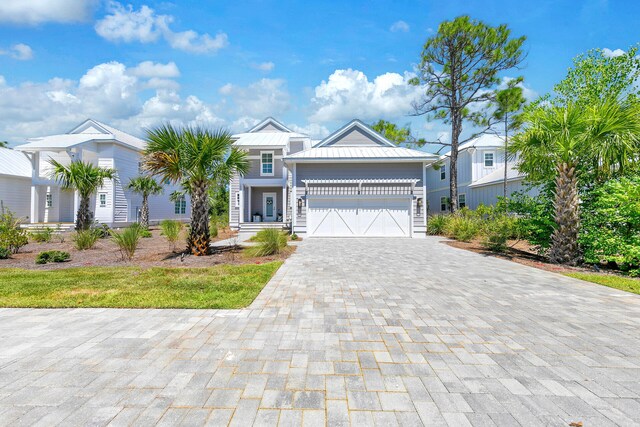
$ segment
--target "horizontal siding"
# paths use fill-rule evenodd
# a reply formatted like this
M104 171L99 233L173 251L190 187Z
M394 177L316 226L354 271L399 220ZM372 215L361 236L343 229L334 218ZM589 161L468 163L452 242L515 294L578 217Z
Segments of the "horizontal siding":
M250 167L249 171L244 177L248 179L263 178L268 179L279 178L283 178L283 168L284 164L282 159L283 153L283 149L250 149L248 152L249 157L256 157L249 159ZM274 158L274 176L263 176L260 174L261 170L261 162L260 157L262 151L266 151L273 152Z
M239 191L239 177L237 173L235 173L232 178L229 184L229 222L231 227L237 227L239 222L239 209L236 205L236 195Z
M376 146L381 145L374 140L368 135L363 132L357 128L355 128L341 136L330 144L328 145L335 146Z
M9 209L19 217L27 219L30 215L31 206L30 202L31 196L31 178L14 177L6 176L0 176L0 205L5 209Z

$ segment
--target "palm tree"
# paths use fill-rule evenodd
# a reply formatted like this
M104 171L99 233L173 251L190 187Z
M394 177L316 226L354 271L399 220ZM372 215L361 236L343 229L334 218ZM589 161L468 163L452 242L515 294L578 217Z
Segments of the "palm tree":
M148 199L150 195L160 195L163 191L163 186L159 184L156 180L149 176L139 176L130 180L127 189L135 193L142 195L142 201L140 225L146 229L149 227L149 210Z
M525 112L524 120L528 125L524 132L512 139L511 150L520 154L519 169L527 174L530 180L541 183L550 177L554 177L555 189L554 207L556 224L549 253L550 261L557 263L575 264L579 261L580 253L577 241L579 229L579 179L581 173L585 180L587 176L603 177L622 172L639 158L640 150L640 113L636 105L613 99L587 108L573 104L544 106L539 106Z
M114 169L99 167L87 162L86 163L79 160L72 161L67 167L54 160L49 161L53 168L52 175L61 185L63 189L72 189L77 190L80 197L80 203L77 213L76 226L76 230L86 230L91 226L92 218L90 207L90 198L103 184L105 179L116 179L116 173Z
M188 242L190 251L196 255L208 254L210 241L208 214L208 190L211 185L222 182L229 182L234 173L245 174L249 168L249 163L245 152L232 148L232 141L229 133L222 129L211 131L197 127L178 129L168 124L147 131L148 143L146 153L145 166L152 174L159 175L163 181L179 183L186 187L191 199L191 224Z

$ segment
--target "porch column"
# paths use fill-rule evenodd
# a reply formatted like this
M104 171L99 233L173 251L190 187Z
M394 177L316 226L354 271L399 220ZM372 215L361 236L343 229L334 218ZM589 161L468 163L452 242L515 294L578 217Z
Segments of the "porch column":
M282 218L282 222L286 224L287 204L287 185L285 182L285 185L282 190L283 199L282 202L283 211Z
M31 185L31 195L30 218L30 222L35 223L39 222L38 208L39 206L38 189L38 185Z
M252 188L250 185L248 188L247 186L248 194L248 205L249 211L248 218L249 222L252 222L253 221L252 212L251 214L252 198Z
M80 201L79 194L77 190L75 190L74 193L74 205L73 218L73 222L76 223L77 219L77 214L79 207Z
M239 190L240 197L239 218L239 223L243 223L244 221L244 211L245 207L244 198L244 186L242 183Z

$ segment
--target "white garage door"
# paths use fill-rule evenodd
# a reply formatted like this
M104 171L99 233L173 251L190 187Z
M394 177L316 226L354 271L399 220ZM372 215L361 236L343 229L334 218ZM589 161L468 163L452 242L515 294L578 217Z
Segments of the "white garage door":
M325 198L315 198L311 197L308 201L308 235L313 236L338 237L361 236L381 237L386 236L410 237L410 198L337 198L333 199Z

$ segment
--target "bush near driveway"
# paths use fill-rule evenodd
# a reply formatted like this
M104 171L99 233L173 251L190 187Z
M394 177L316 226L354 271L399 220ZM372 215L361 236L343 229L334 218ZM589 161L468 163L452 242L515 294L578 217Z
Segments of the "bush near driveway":
M206 268L174 268L104 267L72 268L50 271L15 269L0 269L0 307L50 307L54 308L71 307L152 308L242 308L251 303L277 270L283 262L278 261L261 264L223 265Z
M251 240L259 243L257 246L247 249L247 254L251 256L257 256L261 257L279 254L284 251L288 245L287 241L288 237L287 233L282 231L283 230L267 228L259 231Z

